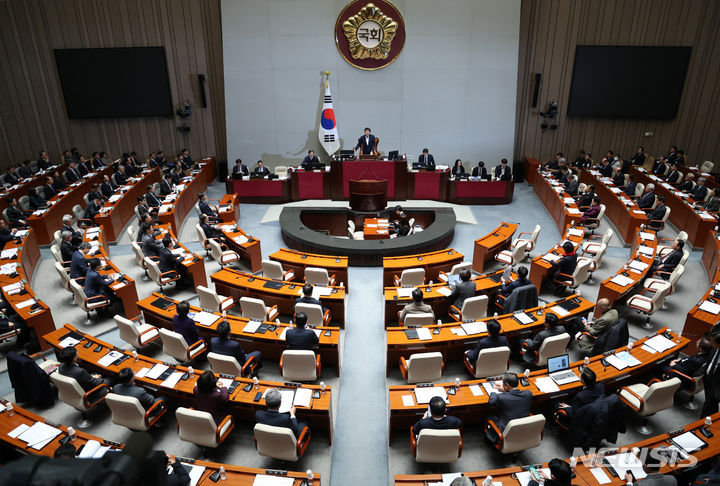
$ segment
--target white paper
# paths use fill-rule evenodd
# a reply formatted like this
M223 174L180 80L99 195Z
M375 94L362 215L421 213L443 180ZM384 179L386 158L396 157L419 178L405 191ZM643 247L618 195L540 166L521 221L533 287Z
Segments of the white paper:
M249 240L246 236L242 235L236 237L235 238L234 236L233 241L241 245L247 243Z
M457 327L459 328L451 328L452 335L453 334L459 336L464 336L468 334L463 330L464 329Z
M148 372L149 372L151 368L145 367L144 367L135 374L136 378L141 378L145 377Z
M489 395L492 393L502 393L502 391L499 391L494 388L494 385L495 381L485 381L487 382L482 382L481 384L486 393Z
M123 353L113 350L108 353L102 357L97 361L97 364L105 368L109 366L116 360L123 356Z
M442 484L445 486L445 485L449 486L455 478L462 477L462 473L444 473L441 475L442 479Z
M618 358L625 362L627 365L631 367L636 366L641 364L641 361L640 361L629 353L630 352L625 351L621 351L621 352L615 354Z
M534 479L529 471L522 471L516 473L517 480L520 482L521 486L527 486L530 480ZM551 477L551 473L549 468L541 468L542 472L544 473L546 477Z
M15 307L19 309L22 308L24 308L32 305L37 302L35 300L31 298L29 299L19 303L15 304Z
M630 278L623 275L615 275L610 281L613 283L622 287L624 287L631 284L635 282L634 280Z
M567 233L569 237L570 236L573 236L580 237L584 236L584 231L580 229L574 228L569 228Z
M22 424L17 427L8 433L7 435L12 438L16 438L21 434L30 428L30 426L26 424Z
M293 405L297 407L310 407L312 396L312 390L309 388L296 388L295 393L293 401Z
M332 294L332 288L330 287L313 286L313 292L312 297L318 299L322 297L328 296Z
M294 479L292 478L280 476L257 474L259 475L256 475L252 486L292 486L294 483Z
M700 310L711 313L717 315L720 311L720 305L711 302L705 299L699 307Z
M411 407L415 405L415 403L412 395L404 395L402 396L403 406L406 407Z
M161 386L169 388L174 388L180 380L181 378L184 373L179 371L175 371L167 378L161 383Z
M684 450L688 453L691 453L702 448L706 443L691 431L689 431L673 438L672 439L672 443L673 442Z
M61 349L62 348L73 346L79 343L80 341L72 336L68 336L59 342L58 345Z
M399 299L400 298L406 298L411 297L412 292L415 290L415 287L397 287L396 290Z
M550 253L543 255L541 258L546 261L551 262L551 263L556 261L560 259L561 257L558 255L551 253Z
M477 384L474 384L469 386L470 391L472 392L473 396L479 396L483 395L483 392L481 386Z
M18 436L17 438L27 443L31 447L37 450L39 450L56 437L62 433L61 430L41 422L36 422L30 427Z
M417 403L420 404L428 403L433 397L438 396L442 398L447 401L447 393L443 387L418 387L413 389Z
M637 270L641 272L648 268L649 264L636 260L632 260L629 265L630 268Z
M605 460L612 465L616 472L620 473L629 470L631 471L637 480L644 479L647 475L644 470L642 464L638 458L638 457L631 453L630 452L613 455L605 456Z
M196 323L200 325L208 327L212 325L220 319L220 316L210 313L202 311L195 314L193 318Z
M606 357L606 361L614 367L619 370L621 370L627 367L628 365L624 361L620 359L615 355L614 354Z
M242 332L249 333L255 333L258 328L262 323L259 321L255 321L251 320L244 327Z
M653 241L656 239L655 234L641 231L639 234L640 238L643 240L649 240ZM640 211L641 212L644 214L644 212Z
M284 327L280 334L278 339L281 341L285 341L286 339L286 335L289 328L290 327Z
M667 350L672 349L676 344L671 340L662 335L658 335L646 340L644 344L658 351L659 352L663 352Z
M600 467L595 467L597 468L591 468L590 471L593 475L599 484L606 484L611 482L611 480L606 474L604 469Z
M542 392L545 393L549 393L558 392L559 388L552 378L548 377L540 377L535 380L536 387Z
M429 328L417 328L416 330L420 341L425 341L432 340L432 335Z
M145 376L149 379L156 379L169 368L168 366L161 363L156 363L151 370L147 372Z
M205 466L193 465L187 463L181 462L185 468L189 467L191 468L189 472L190 480L189 486L196 486L201 478L205 470Z
M641 245L637 247L638 254L639 253L649 257L653 257L655 252L653 248L647 246Z
M468 335L472 335L487 332L487 327L486 323L481 321L476 321L478 322L473 322L463 323L460 325L463 331Z
M582 214L580 210L579 209L570 207L571 208L566 208L567 212L572 215L580 215Z
M522 324L529 324L533 322L533 321L532 317L531 317L524 312L520 312L515 314L514 313L514 317L519 320Z
M3 250L0 253L0 258L5 259L9 259L14 258L16 257L18 252L17 248L12 248L14 249Z
M452 292L450 288L446 286L436 288L437 292L446 297L451 295L451 291Z
M643 344L641 347L641 349L651 354L657 354L657 351L651 347L646 345L647 344Z
M561 318L567 316L570 312L567 310L563 308L558 305L556 305L552 307L548 310L554 313Z

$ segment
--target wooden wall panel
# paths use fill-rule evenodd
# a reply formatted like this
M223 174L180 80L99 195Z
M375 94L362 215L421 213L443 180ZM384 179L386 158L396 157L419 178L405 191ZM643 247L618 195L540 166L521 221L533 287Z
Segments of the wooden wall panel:
M531 156L546 160L560 150L572 158L580 148L590 152L596 160L609 149L626 155L631 154L636 146L642 145L650 155L665 154L668 147L674 143L686 151L691 161L713 160L720 170L720 93L717 87L720 80L720 2L713 0L522 0L521 12L515 157ZM692 46L693 50L677 117L671 120L633 119L568 118L566 114L576 45L677 45ZM541 130L539 112L544 110L550 97L559 102L558 130ZM662 77L669 73L647 73L639 80L636 73L616 73L636 82L662 82ZM533 76L536 72L542 73L542 77L538 109L531 108ZM598 67L598 76L612 71L612 66ZM644 132L654 132L653 137L644 137Z
M226 153L220 0L5 0L0 3L0 63L3 67L0 77L0 169L27 158L36 159L38 150L46 149L56 161L62 151L74 146L86 153L102 149L115 158L125 151L134 150L143 155L161 148L169 154L187 146L195 156L212 155L225 160ZM187 98L193 103L193 114L189 121L191 132L184 134L178 131L179 120L175 118L129 118L90 120L69 120L67 116L52 49L68 48L160 46L165 46L173 104L176 110ZM197 74L206 75L207 108L202 108ZM88 73L102 82L102 73Z

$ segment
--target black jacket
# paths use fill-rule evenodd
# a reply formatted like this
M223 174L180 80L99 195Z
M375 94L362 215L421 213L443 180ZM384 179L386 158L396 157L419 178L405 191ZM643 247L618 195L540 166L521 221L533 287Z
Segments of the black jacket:
M290 416L289 413L279 413L278 411L268 410L257 410L255 413L256 423L279 427L284 427L292 430L296 439L299 437L300 432L297 419Z
M61 363L58 368L59 373L65 376L73 378L77 381L81 388L86 392L94 388L103 382L101 378L95 378L85 369L77 365Z
M289 350L311 350L317 346L319 342L319 339L313 330L309 329L303 329L292 327L287 330L286 335L286 342Z
M32 358L10 351L7 355L7 361L8 375L15 394L15 402L37 407L44 408L53 406L57 393L51 385L50 378L38 365Z
M120 383L113 386L113 393L125 396L134 397L138 399L143 407L147 410L151 406L152 406L157 399L143 388L133 384Z
M421 419L413 425L413 434L418 435L422 429L446 430L453 429L460 429L462 426L462 422L459 418L452 416L445 416L440 419L436 419L429 417Z

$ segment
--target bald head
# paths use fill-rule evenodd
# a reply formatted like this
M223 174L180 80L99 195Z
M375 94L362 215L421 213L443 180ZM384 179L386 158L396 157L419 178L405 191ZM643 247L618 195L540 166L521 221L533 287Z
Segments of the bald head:
M602 298L598 300L596 305L600 310L604 312L610 309L610 303L609 299L605 298Z

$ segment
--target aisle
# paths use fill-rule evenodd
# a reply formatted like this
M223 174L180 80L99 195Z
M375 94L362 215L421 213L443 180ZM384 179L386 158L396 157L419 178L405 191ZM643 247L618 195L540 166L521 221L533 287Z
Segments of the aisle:
M385 331L383 326L382 277L380 267L369 268L351 267L349 271L350 291L346 312L345 344L342 353L343 360L334 436L330 485L359 484L388 485L387 410L387 392L385 372Z

